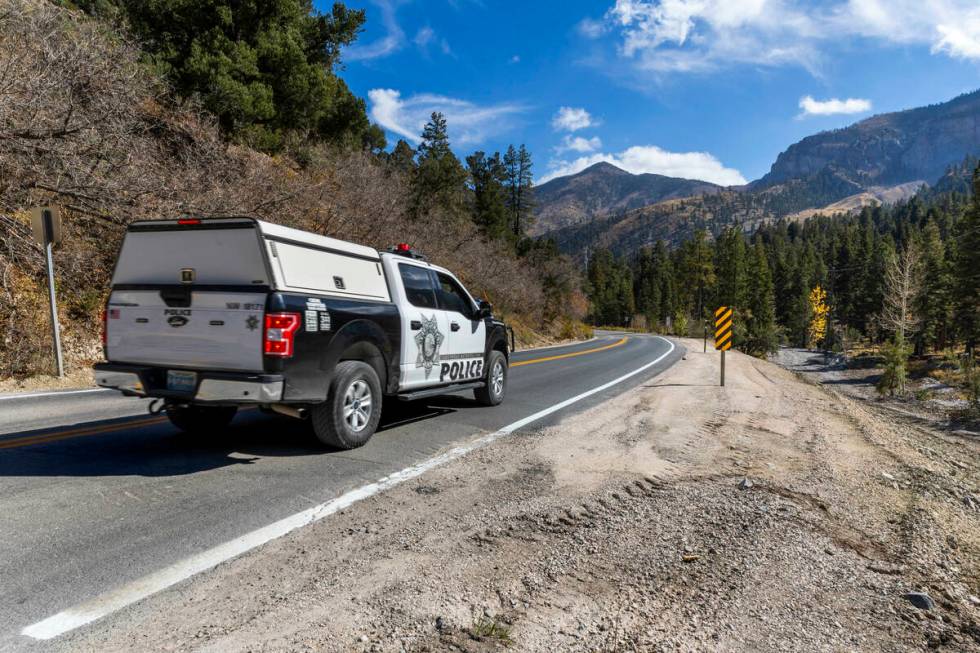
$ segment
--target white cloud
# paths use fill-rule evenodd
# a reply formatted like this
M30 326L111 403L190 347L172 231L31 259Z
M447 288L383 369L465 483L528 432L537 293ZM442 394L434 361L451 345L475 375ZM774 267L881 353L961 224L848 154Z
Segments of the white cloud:
M511 64L517 64L521 62L521 59L519 55L513 55L509 60L510 65Z
M599 137L586 138L577 136L566 135L560 145L555 148L555 151L560 154L566 152L570 152L587 153L596 151L602 147L602 143Z
M740 64L769 66L798 65L818 74L824 57L824 50L846 39L867 38L888 45L917 45L931 47L931 52L980 61L980 3L974 0L753 0L617 0L604 16L604 29L616 31L621 55L630 60L641 70L656 73L709 71ZM594 39L599 33L593 28L580 28L580 32Z
M371 119L389 131L417 144L424 125L429 119L432 113L437 111L445 114L452 143L456 145L469 145L483 142L490 137L505 132L513 126L514 116L524 110L523 106L509 103L487 106L480 106L468 101L434 94L418 94L403 99L399 91L391 89L373 89L368 92Z
M571 132L590 127L597 124L587 110L580 108L567 107L562 106L553 118L552 123L553 128L560 131L567 131Z
M941 37L933 46L933 52L944 52L954 57L975 60L980 60L980 14L976 18L963 25L939 25L938 29Z
M801 117L864 113L872 110L872 104L870 100L853 98L842 100L836 98L820 101L808 95L799 100L799 106L802 111Z
M413 41L417 47L425 49L435 36L434 30L429 26L424 26L418 30L413 40Z
M577 29L584 37L592 39L599 39L607 30L607 26L603 21L586 18L578 23Z
M436 32L429 26L424 26L418 30L412 41L424 56L428 56L429 46L435 44L443 54L451 56L453 53L449 43L445 38L438 38Z
M537 182L541 184L554 178L577 173L592 165L601 162L609 163L634 174L651 173L674 177L706 181L725 186L744 184L748 182L739 171L725 166L711 154L704 152L673 153L655 146L633 146L618 154L598 153L578 158L572 161L551 161L548 173Z
M405 44L405 35L398 23L395 15L397 6L396 0L374 0L374 4L378 7L381 15L381 22L387 31L386 35L371 43L351 46L344 51L344 58L349 61L370 60L385 57L400 49Z

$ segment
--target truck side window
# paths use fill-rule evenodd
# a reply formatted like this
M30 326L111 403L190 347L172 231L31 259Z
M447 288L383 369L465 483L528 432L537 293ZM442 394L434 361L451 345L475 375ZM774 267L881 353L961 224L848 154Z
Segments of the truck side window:
M439 284L438 291L439 306L442 310L458 312L468 318L472 318L473 312L472 303L467 294L453 278L441 273L437 274Z
M435 289L428 269L413 265L399 264L399 270L406 293L408 301L413 305L420 308L436 309Z

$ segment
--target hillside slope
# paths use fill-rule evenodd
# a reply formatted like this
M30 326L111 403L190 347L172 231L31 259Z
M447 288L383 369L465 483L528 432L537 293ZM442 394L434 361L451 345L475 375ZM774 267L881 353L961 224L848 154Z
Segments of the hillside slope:
M532 235L541 235L558 229L588 222L596 216L629 210L667 200L719 192L721 187L711 183L652 174L632 174L608 163L600 162L574 175L557 178L543 184L535 189L536 213Z
M198 216L244 215L383 248L399 242L417 243L430 259L455 270L474 293L487 298L530 337L549 323L558 328L564 317L545 318L546 306L570 307L569 298L545 298L541 272L503 243L487 240L476 225L437 208L422 221L408 218L411 190L407 175L369 152L313 143L307 148L303 165L284 155L272 157L225 139L212 116L173 99L166 83L141 63L141 51L123 35L97 20L41 0L5 0L13 9L0 13L0 68L3 72L4 101L0 103L0 320L5 334L0 341L0 377L36 375L52 368L43 255L30 236L29 207L53 203L64 208L64 242L54 253L61 325L69 370L87 367L101 356L99 332L113 261L129 221L191 214Z

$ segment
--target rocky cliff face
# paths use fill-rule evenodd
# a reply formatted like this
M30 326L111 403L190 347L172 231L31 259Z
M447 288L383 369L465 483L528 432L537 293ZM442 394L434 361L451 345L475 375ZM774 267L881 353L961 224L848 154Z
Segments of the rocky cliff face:
M937 181L950 164L960 161L966 156L980 151L980 90L941 104L873 117L843 129L812 135L793 145L780 155L767 175L753 184L753 188L767 187L793 179L805 179L831 168L861 186L894 185L921 179Z

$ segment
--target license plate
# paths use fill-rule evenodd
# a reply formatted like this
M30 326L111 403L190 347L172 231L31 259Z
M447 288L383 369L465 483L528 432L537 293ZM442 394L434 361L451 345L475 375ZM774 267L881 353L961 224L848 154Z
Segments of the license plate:
M196 388L196 373L192 372L172 370L168 370L167 375L167 389L171 391L182 392L193 392Z

